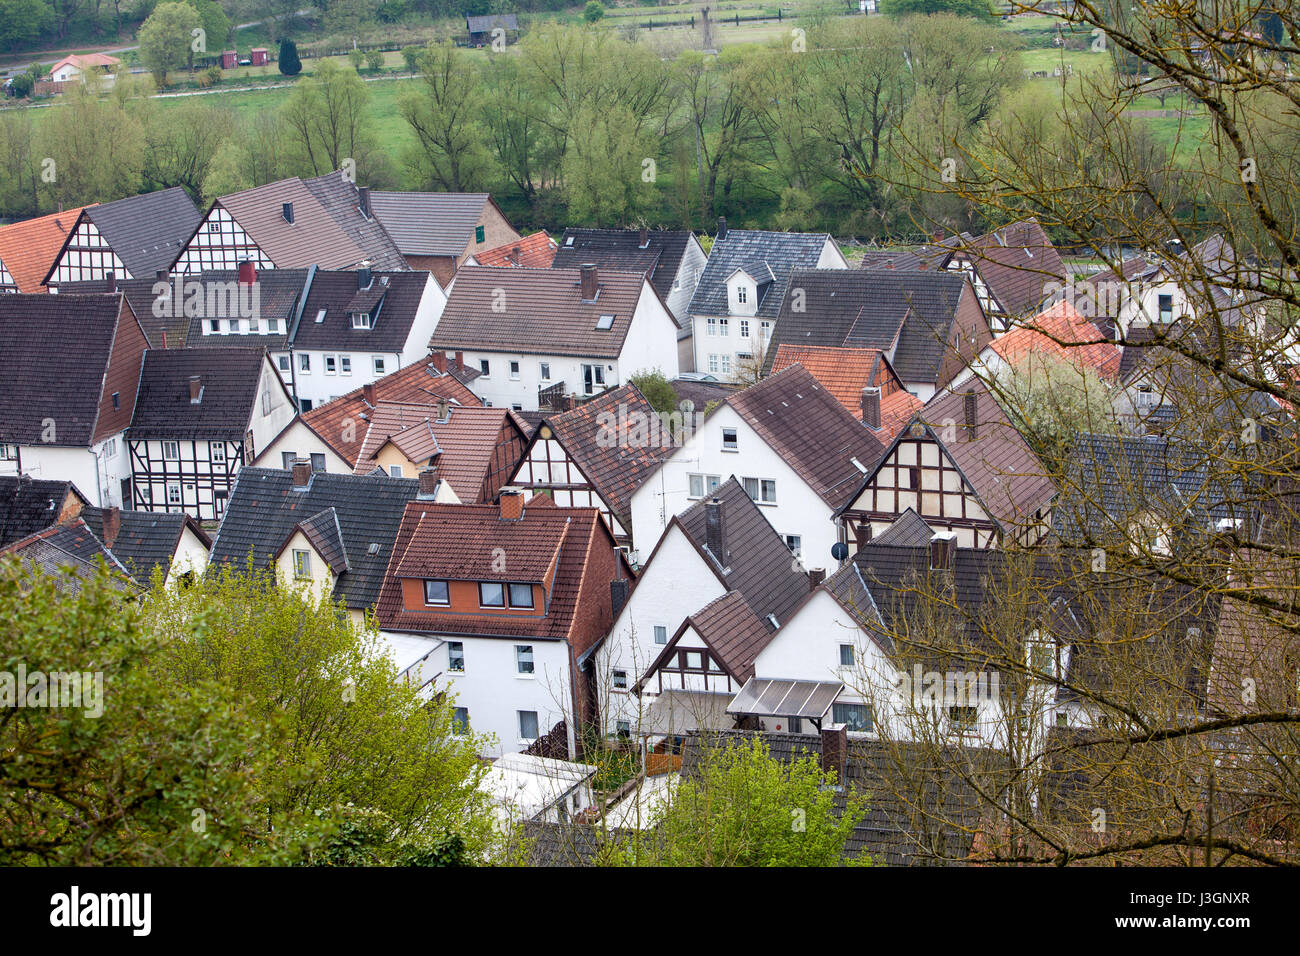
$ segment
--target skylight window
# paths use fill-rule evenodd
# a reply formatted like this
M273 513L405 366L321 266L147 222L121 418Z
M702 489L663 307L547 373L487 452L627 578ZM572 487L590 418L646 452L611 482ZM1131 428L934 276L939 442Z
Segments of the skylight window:
M323 323L324 319L325 319L327 310L323 308L318 311L315 320L317 324Z
M611 314L602 314L599 317L596 327L597 330L608 330L612 328L613 323L615 316Z

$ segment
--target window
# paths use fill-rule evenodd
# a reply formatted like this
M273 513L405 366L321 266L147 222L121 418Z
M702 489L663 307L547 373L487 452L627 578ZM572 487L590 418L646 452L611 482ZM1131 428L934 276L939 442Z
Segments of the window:
M948 711L949 720L954 730L959 733L970 733L974 732L978 714L978 708L974 706L949 706Z
M742 483L746 492L755 503L776 504L775 480L751 478L743 478Z
M832 720L837 723L843 723L849 732L860 733L870 733L873 728L873 717L870 709L867 705L861 704L836 702L833 706L832 713Z
M1158 305L1159 321L1163 323L1171 322L1173 317L1173 296L1169 294L1163 294L1158 296Z
M722 450L735 451L738 447L738 436L736 428L724 428L721 429Z
M1069 726L1068 712L1064 711L1058 711L1055 716L1056 726L1064 728Z
M521 740L530 742L536 740L538 736L538 716L536 712L532 711L518 711L519 731Z
M665 645L667 642L667 630L666 626L660 625L654 625L653 629L654 637L654 643L660 645Z
M750 334L750 327L748 319L741 319L739 322L739 333L742 339L748 339Z
M486 358L479 361L481 375L485 378L490 377L490 362Z
M291 471L295 460L297 456L295 452L282 452L282 467L284 470Z
M520 377L520 362L516 360L511 360L509 364L509 373L511 380L518 380Z
M772 327L772 324L770 320L762 320L760 324L760 337L763 342L769 340Z
M117 452L116 441L115 437L105 440L103 447L103 453L106 458L111 458L116 457ZM0 455L0 459L5 456Z
M372 368L374 376L383 376L385 373L385 358L382 356L372 356Z
M689 497L694 498L703 498L706 494L710 494L718 488L721 482L719 476L713 475L689 475Z
M340 357L340 370L342 375L352 375L351 359L350 356L345 355Z
M309 550L293 550L293 560L294 574L295 578L300 580L311 578L311 558Z
M726 317L719 317L719 335L724 337L729 335L729 319Z
M444 580L427 580L424 582L425 600L426 605L436 605L445 606L449 605L449 591L448 582Z
M324 473L326 471L324 453L310 453L311 471Z
M620 720L616 722L616 733L618 737L623 738L630 737L631 733L630 721L624 720Z
M164 441L162 444L162 451L164 460L179 460L179 443L176 441Z
M703 659L703 651L689 650L682 653L682 669L700 671L704 670Z
M113 410L120 410L121 405L120 402L120 392L113 392L111 396Z
M402 466L397 464L389 465L389 476L395 478L403 478L403 473Z
M551 375L550 370L550 366L548 362L541 362L539 365L539 376L542 381L550 381Z
M336 374L337 370L337 363L336 356L332 355L326 355L324 358L325 368L324 366L325 374L329 375Z
M458 674L465 674L465 645L459 641L447 641L447 670L454 671Z
M793 554L797 556L801 555L801 536L797 535L785 535L784 539L787 546Z
M534 604L532 584L523 583L511 583L508 587L510 606L520 608L532 608Z
M530 645L516 645L515 650L517 673L521 675L526 675L530 676L534 674L534 666L533 647Z
M480 582L478 586L480 605L484 607L505 607L505 597L503 585L495 582Z
M613 670L613 687L616 689L626 689L628 685L627 678L627 672L624 670Z
M166 485L167 503L170 505L180 505L182 500L180 483L176 482L171 482Z
M9 460L17 460L18 454L18 445L0 444L0 461Z
M281 372L290 372L290 363L289 356L286 354L277 356L277 363L278 367Z
M601 314L598 318L596 326L596 330L611 330L615 317L613 314Z
M310 355L306 353L299 353L299 371L305 374L310 374L311 370L311 366Z
M725 353L719 356L720 362L720 371L724 374L730 374L732 369L732 358L730 354Z
M709 336L716 336L717 332L717 319L711 316L706 319L706 334Z
M1140 385L1138 392L1138 400L1137 404L1139 409L1146 409L1154 406L1154 390L1152 386L1148 385Z
M267 320L267 331L271 333L279 333L279 318L271 318Z
M737 302L743 304L748 302L747 297L748 291L746 285L738 285L736 290L737 292Z
M467 735L469 727L468 709L464 707L457 707L454 709L453 724L453 733L457 735Z
M840 667L851 667L855 665L855 659L854 646L851 644L840 644L839 649Z
M585 394L590 395L594 394L599 390L603 390L605 386L605 370L603 365L595 365L583 364L583 370Z
M210 442L210 460L214 463L224 463L226 459L226 447L224 442Z
M708 369L709 373L715 373L719 371L719 360L717 354L709 354L707 359Z
M512 403L511 407L513 411L518 412L522 412L523 410L522 403Z
M371 317L369 313L363 312L357 312L352 314L352 328L357 329L371 329Z
M475 240L477 244L481 244L485 242L485 228L482 224L475 227Z

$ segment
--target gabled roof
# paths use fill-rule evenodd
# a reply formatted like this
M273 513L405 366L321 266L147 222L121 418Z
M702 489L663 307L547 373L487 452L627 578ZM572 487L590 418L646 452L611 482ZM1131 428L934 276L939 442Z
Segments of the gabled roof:
M84 208L80 217L91 221L133 278L154 278L157 273L168 269L198 227L202 217L187 193L179 186Z
M318 270L313 276L302 316L293 339L293 346L298 349L397 352L404 352L430 277L428 272L419 271L371 272L371 285L366 290L358 290L360 272ZM351 315L355 312L369 312L371 324L369 329L353 329ZM323 320L316 321L322 309L326 311Z
M331 570L337 575L350 570L348 559L338 518L337 508L331 506L297 523L276 553L277 557L300 531Z
M945 264L956 256L970 261L1004 311L1011 315L1023 314L1039 307L1046 297L1045 288L1049 283L1060 283L1066 280L1066 268L1059 254L1044 230L1034 217L1024 221L1013 223L979 237L971 238L965 233L938 244L938 250L948 250L947 256L941 251L930 257Z
M646 247L641 246L640 231L635 229L604 229L568 228L560 242L552 264L553 268L576 268L586 263L595 263L601 268L623 271L644 271L655 289L665 301L671 293L684 256L693 235L687 230L649 230Z
M487 32L498 26L508 30L518 30L517 14L495 14L474 16L466 15L467 30L471 33L478 33Z
M729 310L726 280L739 268L760 282L771 278L771 286L765 290L761 287L756 315L760 318L775 318L780 310L793 270L816 268L827 242L832 240L828 234L808 234L752 230L729 230L724 238L714 242L710 250L707 264L696 287L688 311L693 315L728 315Z
M367 434L367 424L375 408L366 399L367 388L363 386L302 414L301 420L341 457L355 467L358 463ZM422 360L376 380L373 384L373 397L376 405L387 402L434 406L442 398L463 406L481 406L481 402L454 374L438 373L431 362Z
M808 269L793 273L789 287L801 289L802 297L787 296L780 309L767 355L769 368L780 345L874 348L887 351L894 347L893 368L904 382L936 384L949 349L948 343L962 295L969 286L963 275L938 271Z
M793 365L728 398L727 403L809 486L832 509L838 509L855 490L864 472L873 469L883 453L884 446L860 421L856 419L802 366Z
M68 236L86 207L77 207L55 213L0 227L0 261L11 276L20 293L40 293L45 291L44 281L56 262Z
M84 71L99 67L112 67L120 65L122 61L115 57L102 53L94 52L89 54L71 54L64 57L50 68L49 74L52 75L65 65L72 65Z
M872 539L872 543L879 546L921 547L928 546L933 536L933 530L910 506L883 532Z
M911 250L899 248L887 248L885 249L868 249L863 255L859 265L860 269L897 269L911 271L928 268L929 262Z
M537 232L489 250L474 253L474 258L478 265L490 266L536 268L548 268L552 266L557 247L555 242L544 229Z
M364 254L364 260L372 269L404 271L408 267L395 241L378 218L372 214L368 216L362 212L360 190L341 171L301 181L343 231Z
M70 493L79 499L83 508L89 503L70 480L39 480L26 475L2 475L0 479L0 547L41 531L56 523L60 519L63 506Z
M104 382L124 305L121 293L92 295L0 294L0 403L0 440L25 444L37 443L50 435L45 422L54 421L54 444L61 446L90 446L98 421ZM133 322L128 309L126 319Z
M149 350L145 354L136 403L129 434L134 439L188 439L242 441L254 413L266 355L261 349L232 347L197 350L185 349ZM199 403L192 402L190 395L190 377L200 376L201 394Z
M1016 366L1032 356L1044 356L1062 360L1076 367L1095 371L1104 381L1115 381L1119 375L1122 356L1121 348L1108 340L1093 322L1079 314L1071 303L1061 300L993 341L990 347L1009 365Z
M333 596L344 599L348 608L361 609L375 604L406 503L418 494L418 480L381 477L314 473L306 490L295 490L290 470L246 467L240 469L212 550L212 565L226 563L242 568L251 555L255 568L266 568L296 526L333 508L347 560L347 570L339 573Z
M666 428L661 427L654 408L635 385L629 384L608 391L570 411L549 416L543 420L625 529L631 527L631 496L673 450L672 437ZM644 441L638 437L638 419L644 434ZM534 431L532 442L540 440L539 429ZM656 427L651 431L649 424L653 420Z
M733 475L708 498L697 502L673 519L701 554L728 591L739 591L755 615L766 622L769 615L775 615L778 625L784 624L792 610L809 592L809 578L798 566L785 543ZM721 560L708 552L706 529L707 502L715 498L721 502L725 555Z
M436 350L466 349L588 357L617 358L621 353L633 316L648 283L642 273L599 271L597 297L589 302L581 298L580 272L576 269L531 269L467 266L459 270L429 347ZM610 329L596 328L601 315L614 315Z
M80 590L81 582L96 576L103 561L113 575L112 584L115 589L124 592L138 592L140 588L120 562L107 550L80 517L72 521L51 527L0 549L0 556L17 555L26 567L36 569L52 578L56 588L65 593L75 594Z
M683 636L689 628L695 631L733 680L742 685L754 675L754 660L758 654L774 637L776 632L752 611L741 592L732 590L715 599L693 614L687 616L657 657L647 668L636 686L638 690L676 651Z
M183 531L188 527L204 547L210 549L213 542L197 521L188 514L123 510L119 512L119 529L109 549L117 560L127 569L138 583L147 586L155 568L160 568L163 575L167 576ZM104 521L105 508L87 507L81 512L81 518L100 541L105 542Z
M800 346L784 344L778 347L772 363L772 372L778 372L792 364L800 364L856 418L862 419L861 391L868 386L881 388L881 429L872 432L883 442L888 442L908 423L923 403L903 387L883 351L865 348L841 348L826 346Z
M474 237L475 228L491 198L488 193L408 192L371 191L370 200L372 212L392 237L401 253L406 256L441 256L458 257L466 251Z

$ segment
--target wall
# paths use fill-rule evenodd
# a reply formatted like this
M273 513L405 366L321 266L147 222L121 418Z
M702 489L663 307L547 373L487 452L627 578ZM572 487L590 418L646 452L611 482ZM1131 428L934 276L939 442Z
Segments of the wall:
M254 464L258 467L283 468L282 453L291 452L296 457L310 457L311 453L323 454L325 458L325 472L333 474L353 474L353 467L336 453L299 418L264 449L258 452ZM363 434L364 423L358 423L358 435Z
M316 600L332 592L336 578L326 562L311 544L301 531L296 531L275 562L276 572L281 581L294 586L305 586ZM307 551L310 556L310 579L298 579L295 574L294 550ZM303 515L304 520L311 515Z

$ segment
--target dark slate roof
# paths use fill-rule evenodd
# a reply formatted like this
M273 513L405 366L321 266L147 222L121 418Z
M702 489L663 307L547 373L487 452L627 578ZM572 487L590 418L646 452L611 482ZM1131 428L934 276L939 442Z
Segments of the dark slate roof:
M81 519L77 518L71 522L55 526L7 546L3 553L18 556L25 567L38 570L52 578L57 589L65 593L74 594L80 591L82 581L94 577L105 564L112 575L112 586L119 591L138 593L140 589L117 559L105 549L98 539Z
M313 179L303 180L303 184L345 233L364 254L370 268L401 271L409 268L399 247L380 220L375 215L367 216L361 211L361 199L358 187L339 172L332 172Z
M826 243L831 238L826 234L806 234L752 230L729 230L725 239L714 241L706 265L696 288L688 311L693 315L729 315L726 281L737 269L742 269L758 281L760 299L756 313L759 318L776 318L786 295L787 284L793 270L816 268ZM771 285L764 290L763 281L770 276Z
M553 268L576 268L585 263L594 263L603 268L642 271L642 264L652 259L646 267L653 287L666 302L671 292L692 234L684 230L652 230L648 232L648 246L642 249L639 230L568 228L559 244L552 264Z
M393 352L404 351L430 276L428 272L374 272L369 290L358 290L360 272L318 271L314 275L293 341L294 348L357 351L371 350ZM352 329L351 312L355 310L371 312L371 329ZM323 322L315 321L322 308L326 313Z
M730 397L727 402L787 464L797 472L817 495L834 510L847 502L866 474L874 469L884 451L882 443L803 367L795 364Z
M265 568L297 525L333 507L350 569L338 575L333 596L344 599L349 609L372 607L378 598L406 503L418 496L418 481L413 479L314 473L307 490L294 491L291 471L246 466L240 470L210 556L213 564L229 563L242 568L251 553L256 568ZM372 544L378 545L374 554L368 553Z
M679 409L681 401L692 401L696 413L703 414L709 404L724 401L739 388L736 384L728 382L697 380L692 378L677 378L670 382L678 401Z
M236 315L206 315L189 319L184 345L188 348L203 347L221 348L244 345L260 348L278 349L285 347L310 273L308 269L274 269L260 271L253 289L256 295L259 318L268 320L274 318L280 320L280 331L275 333L244 333L237 336L222 334L203 335L203 321L207 318L248 318L237 314L240 306L235 305ZM205 283L228 283L237 280L237 271L215 270L185 278L199 280Z
M155 568L159 568L164 576L168 573L176 548L187 524L202 543L210 547L211 540L194 519L186 514L122 510L120 514L120 528L109 550L140 584L147 585ZM101 542L105 540L103 525L104 508L88 507L80 515L89 528Z
M508 30L518 30L517 14L492 14L476 16L466 15L467 31L473 33L487 32L498 26Z
M872 539L874 544L910 547L928 546L933 536L933 530L910 506L881 534Z
M96 426L103 386L123 301L122 294L75 295L19 294L0 294L0 393L0 440L28 444L41 442L46 420L54 420L56 446L89 446Z
M130 433L132 439L188 439L242 441L254 411L265 355L262 349L230 347L197 350L185 349L151 350L146 353ZM200 403L191 402L189 380L194 375L200 376L202 389Z
M928 248L925 258L937 267L942 267L955 257L968 258L996 300L1008 314L1014 315L1037 309L1046 297L1045 288L1049 283L1063 283L1066 278L1066 269L1061 257L1037 220L1031 219L1014 223L979 237L972 237L965 232Z
M674 519L699 549L712 560L715 571L722 574L725 588L740 592L755 615L766 622L769 615L775 615L778 624L784 624L794 608L809 592L809 578L798 567L784 541L734 476L721 485L710 498L695 503ZM722 561L709 554L706 544L706 502L713 498L719 499L723 509L724 545L728 553Z
M182 187L173 187L161 191L140 195L86 208L83 213L96 227L134 278L153 278L161 270L167 270L198 227L202 216Z
M393 238L402 254L409 256L439 256L460 257L469 246L477 224L490 197L487 193L415 192L392 192L375 190L371 192L370 200L373 213Z
M336 508L332 506L314 515L299 522L293 531L301 531L333 572L338 575L350 569ZM291 530L289 538L294 534Z
M913 271L926 267L927 262L910 249L869 249L864 253L859 265L861 269L896 269Z
M939 753L929 744L889 743L876 740L850 738L843 784L862 793L867 799L867 812L849 837L843 854L852 859L865 853L879 866L958 865L970 857L974 838L982 823L983 801L970 778L997 759L992 752L945 745ZM698 780L707 749L734 745L743 746L760 736L774 759L787 763L811 758L820 767L822 744L820 736L746 731L709 731L688 733L683 746L682 780ZM838 796L836 809L843 810L843 796Z
M59 519L61 510L69 492L76 494L85 505L86 500L71 481L33 479L29 476L0 475L0 548L50 527Z
M610 829L593 824L570 822L558 823L530 820L522 822L522 830L527 849L528 865L540 867L584 867L600 865L603 861L603 855L625 846L637 836L634 830Z
M782 302L765 361L769 369L779 345L873 348L888 352L897 342L892 365L903 382L936 383L947 351L950 333L966 283L965 277L955 273L877 269L855 270L810 269L797 271L790 279L790 288L804 291L800 302L790 295Z
M582 300L579 270L468 266L459 271L429 347L436 350L470 350L615 358L621 353L633 316L645 290L646 280L642 273L599 271L597 298L591 301ZM599 318L606 313L615 316L610 329L597 329ZM493 310L495 303L504 303L504 311Z

